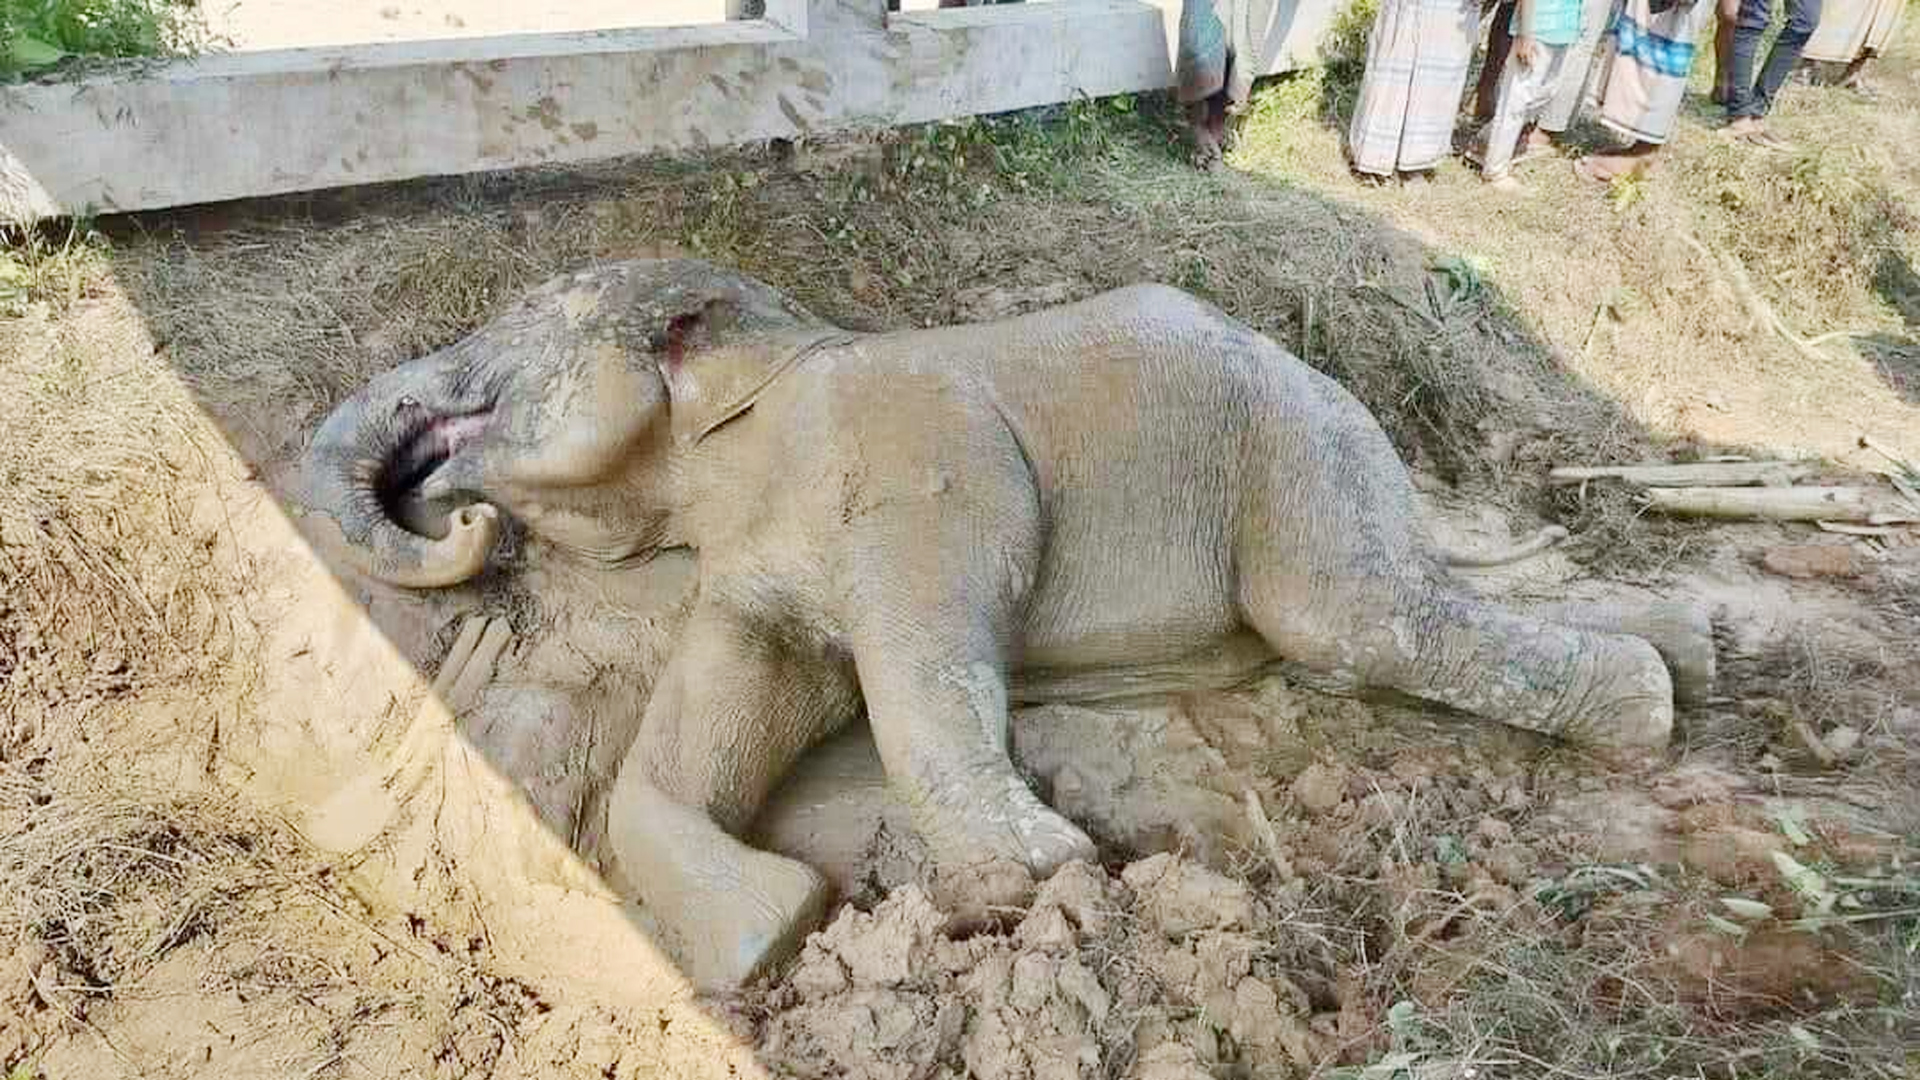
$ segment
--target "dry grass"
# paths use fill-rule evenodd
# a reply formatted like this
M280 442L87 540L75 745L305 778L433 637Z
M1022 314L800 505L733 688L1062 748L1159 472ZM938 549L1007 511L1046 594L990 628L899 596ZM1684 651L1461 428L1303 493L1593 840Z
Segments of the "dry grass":
M12 766L0 765L0 880L8 883L0 901L0 941L38 940L53 951L62 972L76 980L61 988L89 995L126 990L164 954L196 938L214 934L230 917L263 910L253 892L301 872L303 859L294 844L236 800L116 785L115 790L57 788Z
M13 314L0 323L0 517L0 711L10 722L0 733L0 749L27 736L43 710L74 700L98 700L183 672L192 646L205 643L220 606L196 576L207 556L179 542L169 507L182 474L202 470L209 436L190 399L171 376L110 272L98 241L45 244L35 239L15 247L9 257L22 269Z
M1856 882L1854 921L1803 929L1792 921L1804 912L1778 877L1747 894L1772 900L1776 915L1729 932L1720 896L1742 894L1682 869L1596 863L1576 845L1555 860L1553 836L1533 834L1530 812L1490 806L1484 771L1470 758L1435 760L1430 778L1405 783L1389 773L1370 776L1368 785L1390 798L1391 813L1363 833L1341 817L1315 827L1340 833L1340 859L1294 896L1269 879L1265 887L1287 920L1269 930L1275 953L1290 955L1297 973L1346 972L1375 1021L1360 1055L1375 1069L1406 1069L1411 1076L1720 1077L1902 1076L1920 1040L1907 1004L1920 979L1912 948L1920 939L1919 883L1899 855L1848 878L1812 847L1799 853L1833 880ZM1508 821L1535 860L1520 880L1495 881L1488 867L1511 879L1515 868L1486 821ZM1579 779L1578 772L1547 768L1530 779L1544 791ZM1714 950L1733 961L1709 971L1706 958Z

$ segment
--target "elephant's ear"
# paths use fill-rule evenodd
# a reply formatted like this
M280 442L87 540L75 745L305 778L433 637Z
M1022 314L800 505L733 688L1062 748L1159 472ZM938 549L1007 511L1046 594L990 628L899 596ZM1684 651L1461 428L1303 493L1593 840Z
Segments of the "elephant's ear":
M690 445L751 408L758 397L798 360L826 340L843 336L829 331L809 336L795 332L794 325L770 326L730 296L706 296L667 320L657 360L669 394L671 431L677 445Z

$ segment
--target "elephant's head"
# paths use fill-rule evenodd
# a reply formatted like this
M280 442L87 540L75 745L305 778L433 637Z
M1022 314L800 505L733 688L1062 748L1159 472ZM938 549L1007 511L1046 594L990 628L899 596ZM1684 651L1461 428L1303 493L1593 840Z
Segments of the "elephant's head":
M662 259L611 264L551 280L466 339L378 376L326 417L307 452L295 501L313 536L369 577L407 588L460 584L480 572L498 536L500 512L512 514L536 534L574 552L606 560L628 558L671 542L677 454L746 409L779 374L821 342L845 336L767 285L700 260Z

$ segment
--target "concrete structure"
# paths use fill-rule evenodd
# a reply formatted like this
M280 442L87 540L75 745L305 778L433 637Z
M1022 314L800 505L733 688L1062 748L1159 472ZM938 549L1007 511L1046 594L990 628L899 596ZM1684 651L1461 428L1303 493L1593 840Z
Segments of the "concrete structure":
M489 37L238 53L141 65L118 74L0 87L0 220L28 220L77 212L112 213L388 181L722 146L864 126L910 124L1169 86L1179 0L1065 0L887 15L882 0L765 0L762 18L695 26ZM1296 0L1296 9L1275 30L1274 71L1308 58L1333 11L1335 0Z

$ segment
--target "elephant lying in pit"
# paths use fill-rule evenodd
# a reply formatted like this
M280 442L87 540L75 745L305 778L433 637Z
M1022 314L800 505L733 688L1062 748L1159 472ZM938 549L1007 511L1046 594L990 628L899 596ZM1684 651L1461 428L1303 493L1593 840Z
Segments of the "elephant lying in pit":
M676 958L701 986L735 986L787 953L818 918L827 897L815 870L735 839L800 754L865 708L887 776L936 858L948 866L1011 858L1039 874L1094 852L1086 834L1038 800L1008 760L1008 703L1082 700L1240 677L1276 658L1327 687L1388 689L1535 731L1615 745L1658 746L1670 738L1674 685L1661 653L1645 638L1546 620L1487 602L1455 580L1417 514L1410 476L1370 413L1342 388L1222 311L1172 288L1145 284L992 324L864 334L829 326L771 287L707 262L674 259L616 263L553 280L465 340L377 377L328 417L309 448L300 497L314 537L364 574L409 587L447 586L481 572L505 511L560 548L613 564L677 545L697 550L700 596L653 694L609 800L610 875L646 904ZM1670 658L1712 647L1692 626L1662 647Z

